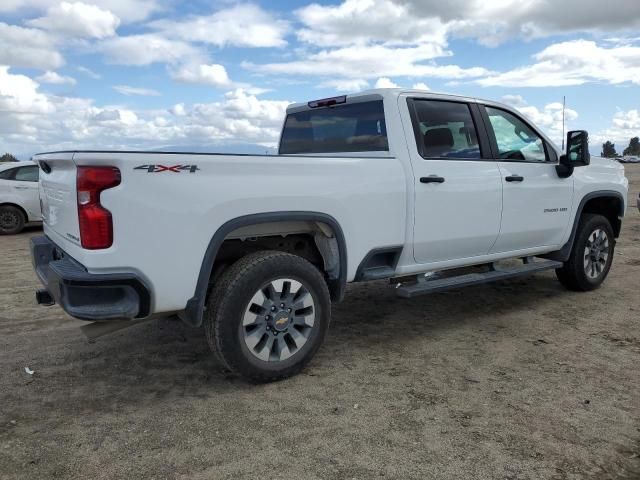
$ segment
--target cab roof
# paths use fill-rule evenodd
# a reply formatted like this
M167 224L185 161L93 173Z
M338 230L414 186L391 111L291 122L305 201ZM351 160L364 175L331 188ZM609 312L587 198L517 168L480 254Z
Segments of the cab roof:
M370 89L351 94L339 95L323 99L318 99L307 102L301 102L290 104L287 109L287 112L294 111L298 111L310 108L312 104L326 100L345 98L345 100L337 103L348 103L350 99L354 100L363 97L372 97L377 96L385 98L394 97L396 98L402 94L414 94L426 98L455 100L476 103L481 103L499 106L512 110L512 107L495 101L478 99L478 98L448 93L434 92L426 90L403 88L379 88L375 89ZM319 107L325 105L315 105Z

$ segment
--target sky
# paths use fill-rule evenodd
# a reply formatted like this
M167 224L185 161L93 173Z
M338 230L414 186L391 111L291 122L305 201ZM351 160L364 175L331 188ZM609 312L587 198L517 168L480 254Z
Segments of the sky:
M25 158L36 152L64 149L181 149L205 151L265 152L276 145L287 104L373 88L395 86L459 94L502 101L516 107L560 145L562 134L562 98L566 97L567 129L588 129L593 152L606 140L612 140L620 153L632 137L640 134L640 0L491 0L355 0L311 2L299 0L239 2L233 1L87 0L82 2L45 0L1 0L0 5L0 150Z

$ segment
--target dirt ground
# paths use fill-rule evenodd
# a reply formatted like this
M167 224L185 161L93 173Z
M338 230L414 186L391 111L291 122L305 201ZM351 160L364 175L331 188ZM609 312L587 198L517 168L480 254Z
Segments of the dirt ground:
M551 272L524 279L404 300L383 282L350 286L346 300L335 307L329 337L317 357L300 376L278 383L255 387L225 373L210 354L202 330L164 319L148 322L89 343L76 327L83 323L70 318L58 307L37 307L33 296L37 283L27 251L29 237L41 233L36 229L17 236L0 238L0 478L177 479L257 478L316 479L583 479L640 479L640 217L635 202L640 186L640 165L626 166L631 182L629 207L610 276L602 289L587 294L564 291Z

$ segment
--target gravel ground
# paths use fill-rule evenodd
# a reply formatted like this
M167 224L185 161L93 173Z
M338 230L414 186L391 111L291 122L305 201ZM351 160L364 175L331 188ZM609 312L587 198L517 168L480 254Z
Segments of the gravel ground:
M333 322L327 342L303 374L283 382L261 386L250 385L225 373L209 352L202 331L165 318L141 324L89 343L78 330L80 322L70 318L58 307L36 307L33 293L37 285L26 249L30 237L41 233L36 229L0 241L0 479L25 478L147 478L426 479L588 479L640 478L640 216L634 202L640 187L640 164L626 166L631 182L630 204L610 276L602 289L587 294L564 291L551 271L530 278L405 300L399 299L384 282L350 286L346 300L334 308Z

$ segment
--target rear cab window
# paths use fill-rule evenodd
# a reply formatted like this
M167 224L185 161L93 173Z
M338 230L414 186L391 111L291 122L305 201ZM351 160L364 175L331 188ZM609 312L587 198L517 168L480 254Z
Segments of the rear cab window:
M410 100L413 107L412 119L418 152L424 159L478 160L482 157L477 130L468 104L463 102L423 99L414 98Z
M306 109L301 111L289 113L286 118L281 138L279 154L310 154L364 152L380 152L389 151L389 147L382 99L378 100L349 102L345 103Z

